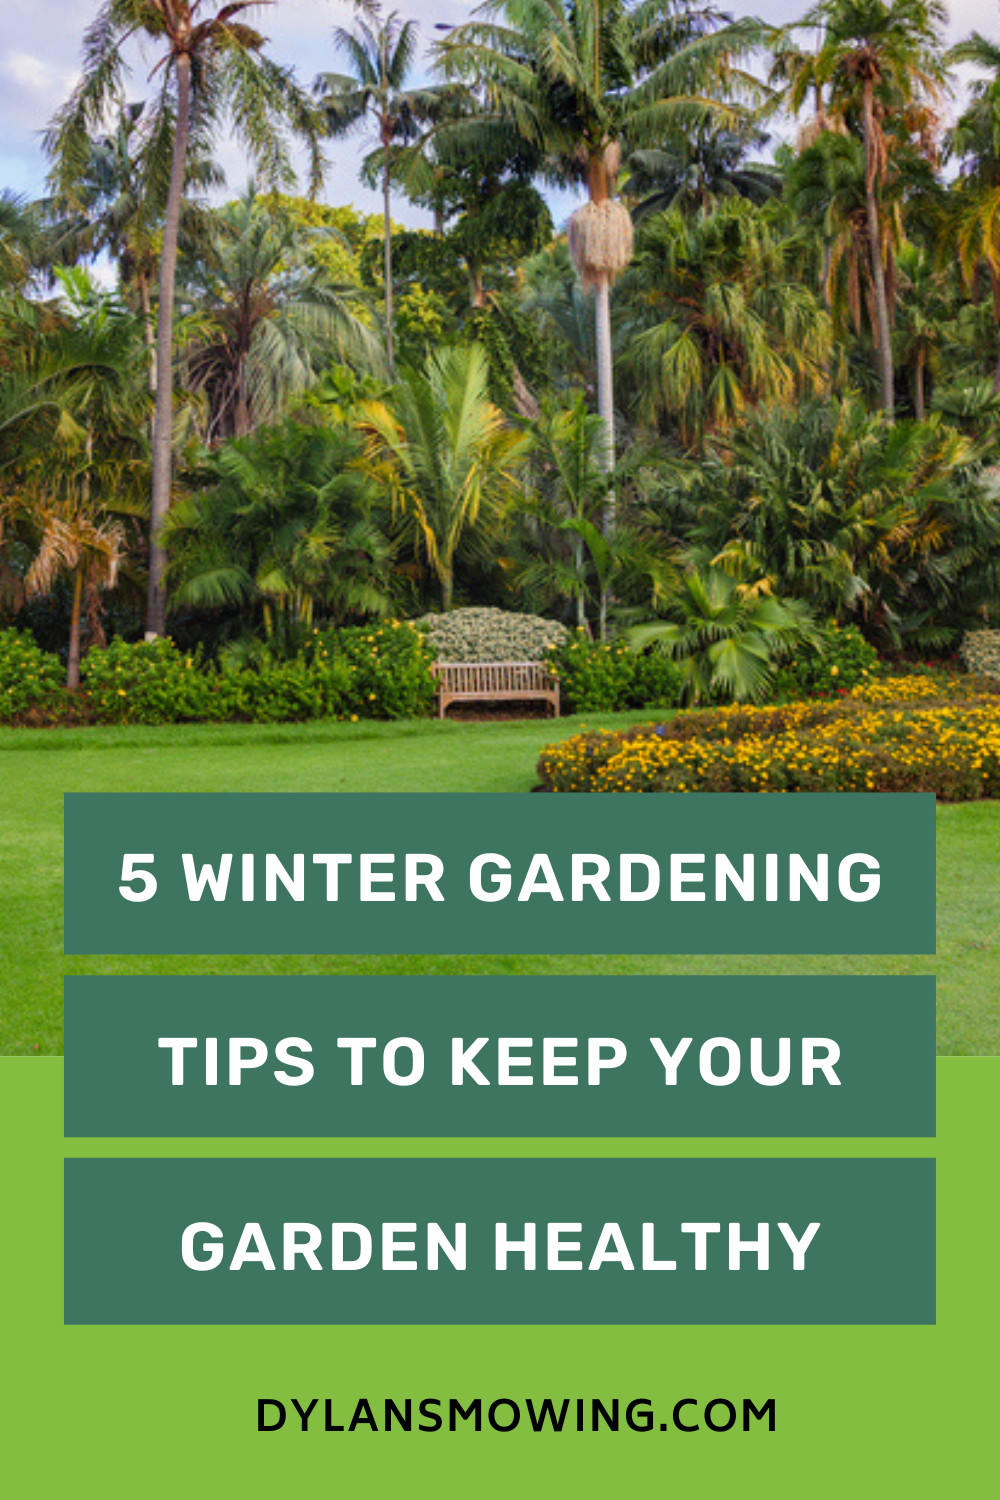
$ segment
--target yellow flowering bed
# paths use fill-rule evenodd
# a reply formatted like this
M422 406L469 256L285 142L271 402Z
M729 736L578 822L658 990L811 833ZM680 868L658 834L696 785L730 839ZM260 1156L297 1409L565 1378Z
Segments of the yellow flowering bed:
M656 792L934 791L943 801L961 801L1000 796L1000 694L970 680L949 689L927 677L909 677L865 685L841 700L756 708L742 705L680 714L666 723L641 725L623 732L600 731L578 735L543 749L538 768L544 788L551 791ZM891 686L893 697L880 690Z

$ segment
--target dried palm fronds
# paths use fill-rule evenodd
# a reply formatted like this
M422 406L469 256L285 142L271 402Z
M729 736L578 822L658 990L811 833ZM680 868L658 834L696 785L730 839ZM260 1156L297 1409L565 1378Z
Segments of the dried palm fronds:
M568 228L569 253L585 288L593 287L606 278L610 284L632 259L634 244L632 220L628 210L619 202L609 199L602 202L587 202L571 216Z

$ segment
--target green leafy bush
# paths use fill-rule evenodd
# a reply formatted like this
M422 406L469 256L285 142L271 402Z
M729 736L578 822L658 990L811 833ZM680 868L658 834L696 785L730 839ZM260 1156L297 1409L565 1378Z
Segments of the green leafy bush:
M491 608L455 609L445 614L428 614L412 623L430 639L436 660L455 662L540 662L546 660L551 650L567 640L570 634L562 624L542 617Z
M65 669L57 656L41 651L31 635L12 629L0 630L0 723L11 723L28 717L49 718L62 709L66 704Z
M346 664L315 649L285 662L262 653L253 665L221 670L201 662L199 654L185 655L168 639L130 644L117 640L104 650L91 650L85 659L81 673L91 714L104 723L155 724L236 720L272 723L340 716L348 712L352 679Z
M426 638L411 622L391 621L368 627L350 627L314 633L311 655L313 662L339 662L344 672L341 706L338 712L348 717L376 719L396 719L426 716L433 710L435 682L431 669L434 653Z
M683 690L683 678L677 663L660 652L647 651L639 655L632 655L634 670L633 683L624 706L636 708L671 707L680 703Z
M331 717L342 717L346 711L351 685L351 674L345 663L337 658L326 660L316 651L309 660L304 654L290 660L263 658L256 666L218 672L212 685L216 715L228 719L267 723L293 722Z
M830 697L851 691L878 674L880 669L878 654L856 626L841 627L832 623L822 629L820 646L800 644L789 661L783 664L776 675L773 696L794 700L805 698Z
M631 707L672 707L680 701L681 675L675 663L660 652L633 653L621 642L602 643L590 641L583 632L575 632L550 653L549 659L560 681L562 708L564 712L609 712Z
M88 650L81 667L81 680L91 712L99 722L149 725L210 720L228 717L224 703L217 691L217 674L204 671L198 655L183 655L171 640L164 638L149 642L128 643L117 638L107 647Z
M961 653L964 663L970 672L1000 681L1000 630L978 630L968 632L962 641Z

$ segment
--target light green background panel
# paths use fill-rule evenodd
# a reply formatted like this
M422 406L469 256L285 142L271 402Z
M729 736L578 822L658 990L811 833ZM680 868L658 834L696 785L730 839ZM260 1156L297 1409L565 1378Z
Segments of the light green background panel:
M3 1311L3 1475L12 1496L192 1497L360 1494L579 1495L665 1494L865 1497L991 1494L996 1480L995 1369L1000 1326L998 1314L996 1148L1000 1103L1000 1058L938 1060L938 1140L793 1142L802 1155L938 1155L938 1323L932 1327L744 1328L66 1328L62 1321L62 1156L147 1155L154 1143L61 1139L62 1064L57 1060L0 1060L4 1233L0 1240ZM776 1399L777 1429L710 1433L533 1434L524 1421L514 1434L296 1433L256 1434L257 1397L327 1397L349 1417L358 1398L437 1396L650 1398L656 1411L682 1396ZM788 1155L789 1141L640 1142L578 1140L558 1146L571 1155ZM336 1150L335 1142L155 1142L153 1155L290 1155ZM455 1142L409 1141L351 1143L351 1154L455 1155ZM553 1142L473 1142L476 1153L548 1155ZM141 1245L108 1244L110 1257L141 1254Z

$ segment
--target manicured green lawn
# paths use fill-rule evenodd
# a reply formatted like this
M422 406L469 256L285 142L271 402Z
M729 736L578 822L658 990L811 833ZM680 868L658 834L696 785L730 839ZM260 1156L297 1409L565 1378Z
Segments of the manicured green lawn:
M938 809L938 953L936 958L640 957L355 958L322 956L205 958L62 957L62 794L67 791L529 791L540 746L581 726L578 719L564 719L557 727L538 720L502 723L331 724L0 732L0 1054L49 1054L62 1052L62 975L77 973L356 973L389 972L456 973L935 973L938 978L938 1049L943 1054L1000 1053L1000 804L984 803ZM639 721L649 715L590 715L583 721L592 727Z

